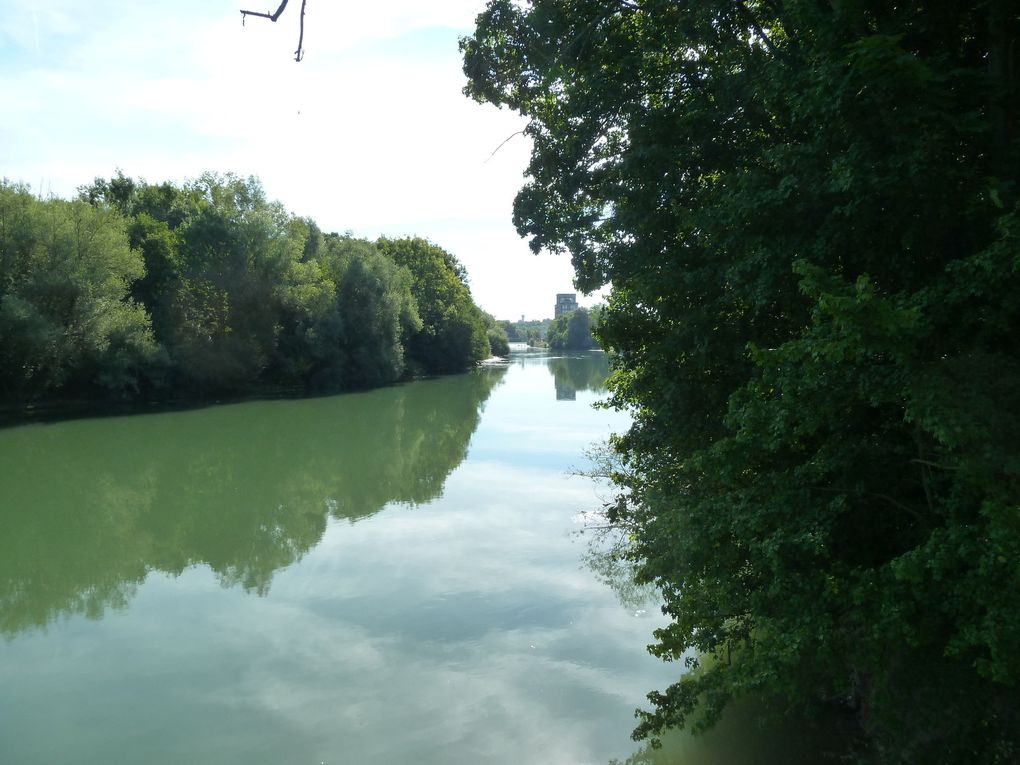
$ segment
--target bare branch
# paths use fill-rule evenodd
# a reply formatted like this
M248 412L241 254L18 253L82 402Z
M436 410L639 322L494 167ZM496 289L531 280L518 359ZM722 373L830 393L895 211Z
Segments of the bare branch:
M486 163L494 157L498 152L501 149L511 140L515 137L519 135L525 135L525 130L523 129L513 133L509 136L496 147L485 161Z
M743 0L737 3L737 8L747 23L751 26L756 38L760 40L766 48L773 56L778 55L777 50L769 36L765 31L750 8L746 4Z
M243 25L248 15L256 17L269 19L272 22L276 22L284 11L290 0L281 0L279 7L272 13L247 10L241 10ZM303 59L304 53L303 49L304 21L307 0L302 0L299 23L299 35L298 46L295 52L295 61L299 62Z
M305 9L307 0L302 0L302 3L300 13L299 38L298 45L295 54L295 61L300 62L303 57L303 47L304 25ZM284 0L284 4L287 2Z
M276 22L288 4L289 0L281 0L280 5L275 12L271 14L269 13L246 10L241 10L242 17L242 21L244 24L244 19L249 15L268 19L273 22Z

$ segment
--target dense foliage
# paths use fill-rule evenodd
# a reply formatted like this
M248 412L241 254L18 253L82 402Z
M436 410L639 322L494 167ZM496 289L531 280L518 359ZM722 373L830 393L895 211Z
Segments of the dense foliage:
M0 183L0 398L10 401L59 396L199 396L241 392L268 385L320 390L359 388L389 383L410 373L460 372L488 354L487 321L470 296L463 268L452 255L423 240L374 243L320 231L314 222L288 214L280 204L267 200L258 180L208 174L182 185L145 183L120 175L108 180L97 179L73 201L36 199L24 187Z
M497 321L491 314L485 314L487 325L487 335L491 356L506 357L510 355L509 338L507 329L504 322Z
M504 320L500 322L506 332L509 342L523 342L533 346L544 344L546 335L552 319L534 320L522 320L514 322L508 320Z
M799 705L840 698L855 707L880 756L888 761L1007 762L1020 758L1020 329L1020 58L1018 6L1012 0L883 2L864 0L690 0L492 0L463 46L469 95L524 113L534 147L527 184L515 200L514 221L535 247L571 252L581 289L613 285L599 338L618 355L612 400L635 416L632 429L615 441L622 494L609 514L630 533L641 577L660 586L672 624L658 633L654 653L672 661L701 655L702 667L651 698L636 735L652 735L670 726L711 724L731 697L758 690Z
M0 184L0 397L23 396L34 390L92 386L118 390L134 385L140 370L159 366L160 356L144 308L128 296L129 285L145 273L140 253L130 250L123 222L114 210L95 208L84 202L38 201L23 188Z
M593 334L598 322L599 311L590 312L584 308L579 308L563 314L552 320L546 335L546 341L549 347L556 349L589 350L598 346Z
M484 314L472 301L464 267L450 254L428 241L420 238L389 239L383 238L377 242L378 249L398 265L407 269L411 275L411 290L420 307L422 327L410 337L409 352L411 358L425 370L444 372L458 371L464 368L466 360L478 360L489 355L488 327Z

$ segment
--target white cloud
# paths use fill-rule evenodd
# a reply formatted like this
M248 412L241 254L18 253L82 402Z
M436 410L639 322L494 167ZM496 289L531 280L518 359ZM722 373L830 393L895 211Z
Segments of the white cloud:
M61 196L116 169L151 181L182 180L210 170L259 175L268 193L297 214L313 217L327 230L351 230L363 236L423 234L451 251L466 264L477 302L500 318L549 317L556 292L571 291L572 269L567 257L533 256L510 224L513 197L521 184L531 145L523 136L513 137L492 157L493 150L524 126L519 116L465 99L456 38L470 32L482 0L392 0L386 3L343 3L309 0L306 22L306 59L298 65L289 58L297 40L298 1L293 0L277 24L252 18L242 27L239 10L251 0L189 1L156 5L107 0L85 6L71 0L47 0L0 15L0 38L12 43L0 56L0 96L8 110L0 135L0 174Z

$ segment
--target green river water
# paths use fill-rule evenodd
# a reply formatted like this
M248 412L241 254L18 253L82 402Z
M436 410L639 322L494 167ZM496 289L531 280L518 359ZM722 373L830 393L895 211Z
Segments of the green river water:
M647 759L628 737L646 692L667 685L682 668L652 659L644 649L663 620L654 602L640 607L622 600L585 565L587 540L578 534L584 513L598 508L607 491L576 475L589 445L628 425L623 415L590 407L600 395L607 362L598 352L561 358L535 352L516 354L508 366L337 397L249 402L181 411L5 427L0 437L0 764L13 765L436 763L607 765L612 759L687 765L810 761L810 746L797 730L763 732L737 715L707 739L674 741Z

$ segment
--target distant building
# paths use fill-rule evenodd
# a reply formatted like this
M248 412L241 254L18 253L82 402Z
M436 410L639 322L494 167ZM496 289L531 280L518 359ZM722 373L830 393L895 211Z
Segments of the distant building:
M576 293L558 293L556 296L556 302L554 312L554 317L558 317L563 314L576 310L578 306L576 299Z

